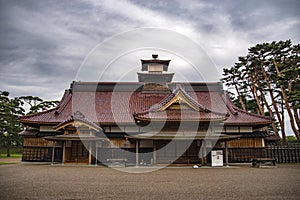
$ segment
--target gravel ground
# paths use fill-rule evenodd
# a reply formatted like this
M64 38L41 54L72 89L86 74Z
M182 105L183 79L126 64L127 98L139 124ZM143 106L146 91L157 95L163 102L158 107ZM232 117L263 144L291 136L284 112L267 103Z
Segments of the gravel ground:
M187 168L167 168L152 172L136 174L121 172L110 168L91 166L77 166L12 164L13 165L0 165L0 199L105 199L206 199L261 199L265 200L270 199L300 199L300 164L290 164L280 165L276 168L252 168L248 166L241 166L218 168L201 168L197 169Z

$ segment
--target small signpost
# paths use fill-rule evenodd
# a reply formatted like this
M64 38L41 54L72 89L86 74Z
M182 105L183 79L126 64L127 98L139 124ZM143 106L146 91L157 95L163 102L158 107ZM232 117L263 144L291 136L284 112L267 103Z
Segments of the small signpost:
M212 165L213 167L218 166L223 166L223 151L221 150L213 150L212 152L211 150L211 155Z

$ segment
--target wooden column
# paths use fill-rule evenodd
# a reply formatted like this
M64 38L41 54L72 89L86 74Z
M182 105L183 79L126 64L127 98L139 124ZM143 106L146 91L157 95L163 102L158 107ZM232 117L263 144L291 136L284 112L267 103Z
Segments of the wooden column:
M93 142L89 141L89 148L88 153L89 151L89 156L88 161L89 165L91 165L92 159L92 143Z
M98 148L97 150L98 146L98 141L95 141L95 164L97 167L98 157Z
M207 162L207 160L206 155L207 157L206 152L206 143L204 139L202 143L203 147L203 151L201 152L203 152L202 159L202 165L205 166L206 166Z
M202 144L202 140L198 140L197 142L197 146L199 146L199 148L198 157L200 162L200 158L201 160L201 166L202 164L202 157L203 157L201 148Z
M154 139L153 142L153 165L156 165L157 163L157 152L156 143Z
M62 147L63 151L62 160L62 164L65 164L66 154L66 150L65 145L66 147L66 141L62 141Z
M136 148L136 166L140 165L139 164L139 140L136 140L135 146Z
M228 166L228 148L227 141L225 141L225 166Z
M55 152L55 149L56 141L53 141L52 154L51 165L55 164L54 163L55 155L54 156Z

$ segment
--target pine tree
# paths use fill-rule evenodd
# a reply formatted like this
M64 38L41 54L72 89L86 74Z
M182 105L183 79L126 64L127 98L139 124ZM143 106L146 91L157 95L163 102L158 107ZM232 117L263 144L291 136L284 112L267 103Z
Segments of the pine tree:
M10 157L10 149L11 145L19 145L21 144L21 140L18 134L21 130L22 128L19 122L18 121L18 116L22 115L24 114L24 110L21 106L21 102L18 98L14 98L10 99L9 96L9 92L5 91L0 91L0 139L1 145L6 147L7 151L7 157Z
M298 141L300 141L299 131L300 127L299 111L300 93L300 66L300 45L298 44L293 46L290 40L283 41L268 43L258 44L248 49L248 55L243 57L239 57L239 61L232 67L228 69L224 69L224 78L222 79L229 88L234 87L239 101L243 109L254 113L257 108L257 113L264 115L267 110L269 116L277 120L280 128L282 137L284 142L286 141L285 125L284 120L284 113L287 112L291 127ZM275 133L278 134L278 130L277 123L275 122L271 125ZM247 89L250 89L251 95L244 94Z

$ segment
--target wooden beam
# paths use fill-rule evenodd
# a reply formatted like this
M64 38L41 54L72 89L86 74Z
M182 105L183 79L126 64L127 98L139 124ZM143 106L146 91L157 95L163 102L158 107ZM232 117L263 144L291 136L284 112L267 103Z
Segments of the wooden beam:
M226 140L225 143L225 166L228 166L228 145Z
M52 154L51 165L55 164L54 163L55 154L54 156L55 153L55 149L56 141L53 141L52 152Z
M97 150L98 146L98 141L95 141L95 164L97 167L98 157L98 148Z
M65 145L66 141L62 141L62 145L63 149L62 147L63 151L62 160L62 164L65 164L66 154L66 147L65 149L66 143Z
M199 146L199 148L198 157L200 162L200 158L201 160L201 166L202 164L202 159L203 157L201 147L202 149L202 140L197 140L197 146Z
M205 166L206 166L207 162L207 160L206 155L207 157L206 152L206 143L204 139L202 143L203 149L202 153L203 151L202 161L202 165Z
M157 163L157 149L155 140L153 140L153 165L156 165Z
M88 159L89 165L91 165L92 159L92 142L89 142L89 151L88 149L89 154L89 158Z
M139 140L136 140L135 144L136 150L136 166L140 165L139 164Z

